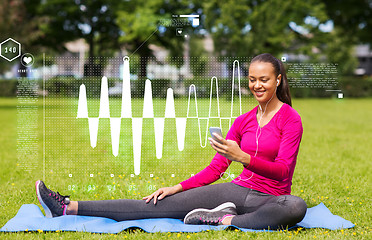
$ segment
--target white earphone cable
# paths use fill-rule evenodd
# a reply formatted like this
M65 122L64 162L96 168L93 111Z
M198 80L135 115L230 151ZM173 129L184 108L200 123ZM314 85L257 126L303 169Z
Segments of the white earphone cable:
M269 103L273 98L276 92L280 80L278 78L277 81L276 87L272 96L269 100L265 105L264 111L262 113L262 109L260 105L259 104L260 111L261 109L261 114L260 118L258 122L258 126L256 132L256 149L254 157L256 157L258 152L259 144L259 138L261 135L261 129L260 124L263 117L266 112L267 108L267 107ZM251 179L253 177L254 173L252 172L251 176L249 178L245 179L241 179L241 177L239 176L238 175L239 181L247 181ZM229 173L228 175L230 175Z

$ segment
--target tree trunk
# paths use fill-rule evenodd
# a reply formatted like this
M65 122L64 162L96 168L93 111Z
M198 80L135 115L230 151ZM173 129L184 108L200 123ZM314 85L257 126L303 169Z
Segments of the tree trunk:
M101 64L96 64L94 60L94 52L95 44L93 38L93 33L91 37L90 36L88 41L89 47L89 58L88 63L84 65L84 76L96 76L101 77L103 73L103 65Z
M148 60L148 56L146 56L140 55L140 65L139 78L142 79L146 78L147 76L147 70Z

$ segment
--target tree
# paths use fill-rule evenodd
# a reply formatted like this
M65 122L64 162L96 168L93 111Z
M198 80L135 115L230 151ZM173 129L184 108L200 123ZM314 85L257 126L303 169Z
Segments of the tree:
M184 49L183 42L178 40L177 38L173 38L172 40L171 38L171 44L169 44L169 54L168 59L171 65L175 65L178 70L178 80L181 81L183 77L181 75L181 68L184 64L185 63L184 56Z
M372 43L372 0L357 0L359 1L351 0L322 0L325 4L325 8L328 15L333 22L335 27L340 29L346 36L350 42L359 43Z
M36 14L36 9L39 4L39 0L28 0L24 1L18 0L0 0L0 31L2 35L0 41L2 41L10 37L17 40L21 43L23 53L26 52L33 53L36 59L37 58L37 53L48 50L38 42L38 39L43 35L39 28L39 26L43 24L44 18ZM0 61L0 73L15 63L14 62ZM20 76L26 77L26 72L21 70ZM20 69L26 69L23 65L19 64Z
M349 37L345 36L345 35L341 28L337 27L329 34L329 42L332 44L328 44L326 48L323 50L329 62L338 64L338 70L341 75L349 75L353 74L355 69L358 65L358 61L354 54L354 45L349 41Z
M338 63L341 74L350 74L356 66L356 60L352 53L353 47L357 42L372 42L372 30L366 31L372 27L371 11L372 7L372 1L364 0L356 2L351 0L344 1L318 0L303 1L299 0L280 1L272 0L251 1L247 0L228 0L224 1L213 0L204 2L207 29L211 32L218 55L235 57L244 56L253 56L265 52L269 52L277 56L283 53L294 53L306 55L317 61L326 58L328 62ZM334 23L334 27L330 29L324 29L325 25Z
M203 40L200 36L191 36L190 41L190 59L191 57L190 65L191 71L194 77L195 76L203 76L207 70L208 54L204 47Z
M172 22L172 15L183 14L186 12L192 13L197 5L193 4L187 0L170 0L166 1L160 0L154 0L150 1L144 0L139 0L135 1L123 1L119 6L117 22L123 32L122 36L120 38L120 42L124 44L125 48L131 52L131 55L136 54L140 55L140 63L139 78L145 78L147 74L147 68L149 57L153 56L153 53L149 46L153 44L163 47L170 51L170 56L183 56L183 48L184 38L175 35L177 26Z
M331 20L334 26L334 30L330 34L330 44L326 51L328 57L331 61L339 63L339 68L343 75L352 74L359 63L353 53L354 49L354 45L362 43L372 44L372 0L366 0L355 1L349 0L339 0L333 1L327 0L323 0L327 14Z
M238 0L230 0L224 1L212 0L205 2L206 26L211 33L215 43L215 47L219 54L225 56L239 57L256 55L263 52L269 52L275 55L282 54L283 50L295 45L299 42L305 42L309 45L319 33L316 26L304 23L304 19L309 16L316 18L321 23L325 22L327 18L322 5L315 0L309 1L294 0L284 1L266 0L260 1ZM299 32L301 28L304 32Z
M65 50L63 43L81 38L85 39L89 46L89 62L85 66L84 75L89 76L101 75L103 67L105 63L103 57L108 56L112 56L120 47L118 40L120 34L120 30L116 23L116 19L114 6L119 1L111 0L107 1L99 0L77 0L73 1L65 0L51 0L47 1L43 1L37 13L47 17L47 23L40 26L43 36L38 40L44 45L59 51ZM98 56L101 58L93 58Z

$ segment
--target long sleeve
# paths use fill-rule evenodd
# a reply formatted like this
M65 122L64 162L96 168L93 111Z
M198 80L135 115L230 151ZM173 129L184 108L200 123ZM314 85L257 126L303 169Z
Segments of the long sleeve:
M201 171L192 177L180 183L182 186L184 191L194 188L210 184L216 181L221 177L228 167L230 165L231 161L225 158L217 153L210 164L205 168Z
M298 153L303 131L300 115L288 104L283 104L280 109L264 127L260 128L257 119L258 106L246 113L240 116L235 120L226 137L228 139L236 141L242 150L251 156L251 160L248 166L242 166L243 172L236 178L232 182L238 185L260 191L268 194L279 195L290 194L293 174L297 160ZM209 165L199 173L181 183L184 190L202 186L212 183L220 178L232 162L217 153Z
M296 118L287 118L283 124L282 135L278 153L274 161L269 161L256 157L251 156L250 164L245 168L264 177L280 181L288 178L291 174L291 169L293 169L296 162L297 155L299 150L299 146L301 141L303 130L300 117Z
M204 169L192 177L180 183L182 186L184 191L194 188L210 184L216 181L223 176L224 173L227 169L231 163L231 161L217 153L216 154L210 164ZM229 131L225 139L235 140L239 145L241 138L239 129L240 118L239 116L234 122Z

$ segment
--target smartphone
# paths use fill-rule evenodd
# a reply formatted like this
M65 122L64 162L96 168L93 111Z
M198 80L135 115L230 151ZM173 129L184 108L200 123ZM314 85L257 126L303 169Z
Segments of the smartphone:
M209 128L211 136L214 140L219 142L219 140L212 134L215 133L219 135L219 136L224 137L222 136L222 132L221 128L217 127L211 127Z

